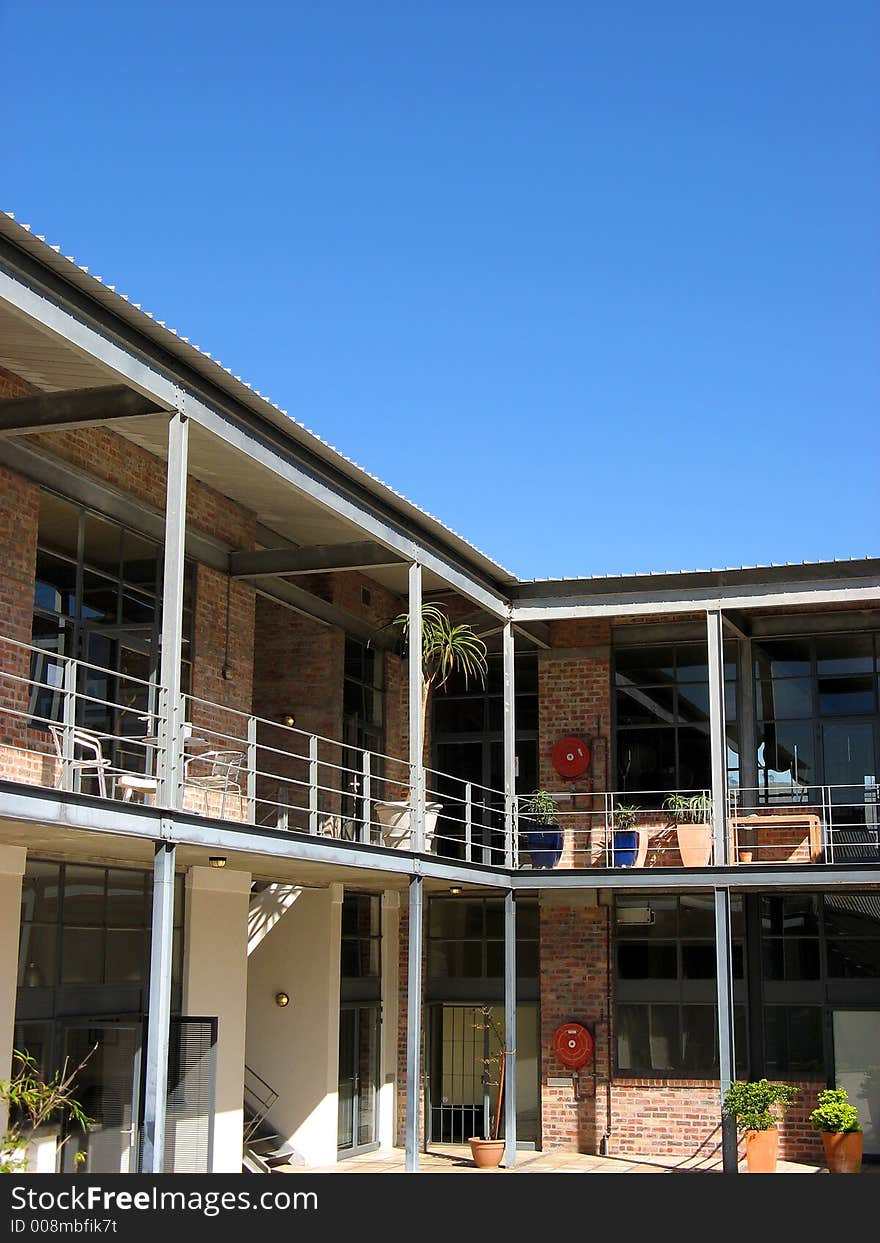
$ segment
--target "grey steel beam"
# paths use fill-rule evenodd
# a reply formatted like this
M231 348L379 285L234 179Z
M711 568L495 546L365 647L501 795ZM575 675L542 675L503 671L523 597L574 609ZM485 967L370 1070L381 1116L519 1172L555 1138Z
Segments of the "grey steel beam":
M505 893L504 904L504 995L505 1017L504 1100L505 1134L504 1166L513 1169L516 1163L517 1113L516 987L517 982L516 947L516 918L515 895L512 889Z
M253 586L257 594L287 607L297 613L319 623L341 629L347 634L370 642L372 646L382 649L392 649L397 643L397 634L371 625L362 618L339 606L326 601L296 584L282 579L262 578L253 579L246 578L238 580Z
M154 400L139 393L125 385L109 385L95 388L61 391L5 400L0 405L0 434L5 436L34 433L73 427L89 427L122 418L128 418L165 412Z
M726 609L724 615L724 621L726 626L734 633L737 638L745 640L749 639L751 635L751 619L739 611Z
M837 578L813 585L795 580L789 585L716 588L703 589L685 586L668 592L644 592L635 597L628 593L598 597L567 596L528 600L518 598L511 608L511 618L516 624L541 620L643 616L659 614L679 614L708 609L763 609L834 604L846 604L858 607L866 603L880 601L880 576L866 576L858 578Z
M709 726L711 753L711 789L713 808L713 862L717 865L723 865L729 862L727 753L724 688L723 614L718 610L708 610L707 615L707 643L709 686Z
M160 655L160 695L162 699L159 723L159 750L157 758L158 802L161 807L179 807L182 787L182 714L180 669L183 637L183 604L188 444L189 424L185 416L175 412L169 417L166 498L166 511Z
M404 564L404 559L371 541L359 541L338 545L314 545L292 550L288 548L273 548L233 553L230 558L230 575L235 578L255 578L270 575L293 575L338 572L386 567Z
M515 838L516 818L515 810L516 790L516 735L515 702L515 642L512 623L506 622L503 631L503 759L505 806L505 864L510 868L514 867L517 855Z
M409 588L407 637L408 657L408 697L410 789L411 814L413 818L412 848L420 853L425 848L425 789L423 719L423 696L424 692L423 663L422 590L422 568L417 562L410 565L408 578Z
M141 1172L158 1175L164 1171L165 1132L173 950L175 847L171 842L163 841L155 847L153 880L150 972Z
M719 1109L727 1091L735 1079L735 1052L731 918L731 895L728 889L716 888L714 894L716 957L717 1013L719 1044ZM727 1174L738 1174L736 1119L721 1116L723 1171Z
M422 986L423 901L423 878L417 874L409 881L407 974L406 1093L405 1141L405 1172L418 1172L421 1090Z
M861 864L791 864L712 867L689 869L676 868L642 869L617 868L565 869L538 873L525 871L509 875L509 882L516 891L540 889L576 891L601 888L642 893L648 892L709 890L717 886L725 886L736 892L795 889L819 891L837 887L870 888L880 883L880 863Z
M34 263L1 261L10 248L0 243L0 300L16 313L63 341L166 409L182 412L230 447L258 463L323 508L344 519L409 562L417 560L467 598L497 616L508 617L508 600L495 586L420 531L415 531L380 498L367 495L357 480L347 478L331 463L322 461L305 445L296 443L280 428L216 389L205 395L194 374L187 374L185 389L176 370L188 370L170 358L161 366L151 358L147 341L139 349L126 343L122 334L93 327L95 317L72 312L67 305L44 291L53 280L47 271L38 283L31 274Z

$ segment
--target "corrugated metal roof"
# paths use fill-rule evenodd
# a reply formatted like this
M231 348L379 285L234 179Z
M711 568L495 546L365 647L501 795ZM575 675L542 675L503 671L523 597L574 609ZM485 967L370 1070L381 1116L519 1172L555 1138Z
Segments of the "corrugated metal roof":
M198 374L258 415L268 419L298 442L408 520L416 523L485 575L500 583L513 583L516 577L465 538L341 452L205 350L155 316L69 255L63 254L60 246L48 243L44 235L35 233L30 226L17 221L13 213L0 211L0 233L26 253Z
M761 563L703 568L622 572L598 575L561 576L523 579L517 579L518 585L528 585L559 583L606 583L611 581L629 579L647 579L683 575L735 573L776 569L829 566L850 566L862 562L872 562L880 559L880 554L865 554L861 556L827 559Z

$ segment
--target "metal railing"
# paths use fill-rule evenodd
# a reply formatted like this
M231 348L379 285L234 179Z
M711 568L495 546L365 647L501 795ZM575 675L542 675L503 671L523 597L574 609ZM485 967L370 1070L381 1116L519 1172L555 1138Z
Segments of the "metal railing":
M213 818L377 847L411 851L415 846L412 801L416 775L408 760L356 746L187 694L181 697L178 784L167 792L168 807ZM110 799L158 804L168 726L166 697L157 683L0 635L0 778ZM504 792L429 767L425 771L425 852L470 863L528 869L563 868L711 867L715 862L712 803L708 791L557 791L554 825L536 823L524 814L522 796L508 809ZM857 785L766 784L754 789L730 788L726 811L728 861L744 863L856 862L880 860L880 793L874 776Z

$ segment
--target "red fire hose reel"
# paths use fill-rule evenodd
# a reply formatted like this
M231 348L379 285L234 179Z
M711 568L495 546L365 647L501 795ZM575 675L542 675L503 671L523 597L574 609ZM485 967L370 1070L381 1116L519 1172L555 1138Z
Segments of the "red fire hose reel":
M565 736L554 745L552 753L552 763L555 770L561 777L567 780L573 780L583 775L590 766L592 757L590 747L580 739L574 736Z
M580 1070L592 1061L594 1050L594 1042L591 1033L579 1023L567 1023L559 1027L554 1034L552 1047L555 1055L564 1066L572 1070Z

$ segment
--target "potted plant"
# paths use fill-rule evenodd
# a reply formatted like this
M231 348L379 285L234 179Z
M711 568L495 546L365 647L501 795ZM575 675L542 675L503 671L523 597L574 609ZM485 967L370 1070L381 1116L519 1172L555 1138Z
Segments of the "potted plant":
M693 795L675 793L668 796L662 806L669 814L675 829L682 865L686 867L704 867L708 865L712 851L712 823L713 811L712 798L705 793L701 792Z
M436 605L426 602L421 609L422 653L421 721L424 739L428 704L432 689L441 689L455 672L462 672L466 685L470 678L479 679L484 686L488 667L486 643L466 624L453 624L445 610ZM410 801L408 797L398 801L376 801L374 806L381 828L383 845L410 847L412 834ZM425 808L425 849L432 849L437 820L442 810L442 804L428 801ZM381 629L393 626L399 629L406 645L408 641L409 613L401 613Z
M789 1084L770 1082L763 1078L756 1082L735 1082L726 1091L722 1107L724 1115L735 1119L738 1129L744 1131L747 1166L749 1173L775 1173L778 1150L778 1121L797 1098L798 1089Z
M13 1050L13 1074L11 1078L0 1082L0 1102L7 1106L9 1114L6 1131L0 1138L0 1173L27 1173L29 1152L56 1119L65 1120L69 1129L75 1122L86 1136L93 1121L85 1112L74 1094L75 1081L98 1046L94 1047L72 1071L68 1059L51 1078L44 1078L35 1059L25 1051ZM88 1154L80 1148L73 1157L76 1168L85 1164ZM70 1138L72 1131L60 1140L50 1136L56 1153Z
M639 859L641 844L641 834L637 827L639 808L622 804L613 809L613 861L615 867L634 867Z
M863 1146L863 1135L856 1108L850 1103L846 1089L827 1089L819 1094L816 1107L810 1115L810 1121L814 1129L821 1132L827 1165L830 1173L861 1173Z
M563 849L563 834L557 823L558 808L555 797L546 790L537 790L520 804L520 830L534 868L552 868L558 864Z
M499 1166L504 1154L505 1140L499 1136L504 1092L506 1049L504 1037L493 1017L492 1007L484 1004L480 1009L480 1020L475 1026L482 1035L485 1047L486 1037L493 1038L498 1052L483 1057L483 1083L488 1086L493 1082L491 1076L495 1066L498 1070L498 1094L495 1111L489 1134L479 1137L470 1137L469 1142L475 1166L480 1169L494 1169Z

